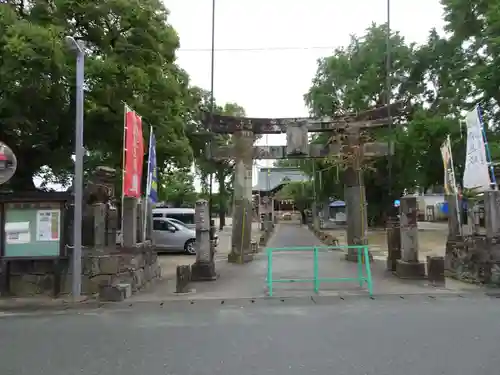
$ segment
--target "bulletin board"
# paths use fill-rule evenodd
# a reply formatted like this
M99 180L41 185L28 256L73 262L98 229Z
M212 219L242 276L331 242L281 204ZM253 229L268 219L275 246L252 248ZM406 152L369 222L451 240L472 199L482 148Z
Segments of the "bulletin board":
M8 258L19 258L60 257L62 246L63 212L61 202L40 202L31 204L20 204L8 203L3 206L1 223L2 221L4 227L3 234L3 257Z

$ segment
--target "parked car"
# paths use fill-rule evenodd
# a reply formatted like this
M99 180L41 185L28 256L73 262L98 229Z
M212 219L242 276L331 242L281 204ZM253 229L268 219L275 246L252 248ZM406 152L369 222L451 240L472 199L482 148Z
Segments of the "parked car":
M191 208L156 208L152 210L153 220L160 218L167 218L175 223L181 224L191 229L196 229L195 218L195 210ZM219 243L219 238L216 232L214 234L214 245L217 247Z
M166 218L173 219L177 220L181 222L191 229L195 229L195 210L192 208L154 208L152 211L153 219L158 218Z
M168 220L169 220L174 223L176 223L180 225L184 225L185 227L190 228L190 226L185 224L181 221L176 219L169 218ZM215 247L219 246L219 235L216 233L214 233L214 242Z
M195 247L196 235L195 230L166 218L153 218L153 231L152 235L153 239L153 244L156 248L158 252L174 252L183 251L190 255L195 255L196 253Z

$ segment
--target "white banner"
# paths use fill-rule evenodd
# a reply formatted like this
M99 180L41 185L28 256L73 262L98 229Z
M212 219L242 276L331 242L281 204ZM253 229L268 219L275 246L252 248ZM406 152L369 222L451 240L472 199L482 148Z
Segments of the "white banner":
M443 161L444 173L444 187L446 195L452 195L457 194L457 189L454 171L453 164L452 155L451 144L449 136L448 136L440 148L442 156Z
M490 182L488 161L486 155L485 144L482 132L482 125L479 117L478 108L477 106L475 109L467 113L466 117L467 133L467 144L465 166L463 181L463 187L469 189L475 189L478 191L484 191L490 189L491 180Z

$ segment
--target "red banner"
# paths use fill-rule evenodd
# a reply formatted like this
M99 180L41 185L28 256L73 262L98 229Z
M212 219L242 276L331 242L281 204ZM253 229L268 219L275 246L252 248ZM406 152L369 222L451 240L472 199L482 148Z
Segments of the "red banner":
M141 187L144 151L144 145L142 127L142 118L132 111L127 111L125 118L125 148L124 152L125 156L123 183L123 195L127 197L132 197L139 198L141 195Z

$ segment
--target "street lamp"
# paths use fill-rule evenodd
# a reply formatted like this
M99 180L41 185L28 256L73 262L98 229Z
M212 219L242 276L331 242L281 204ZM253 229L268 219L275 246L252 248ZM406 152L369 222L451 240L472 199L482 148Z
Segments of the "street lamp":
M393 119L390 107L392 95L392 84L391 79L392 67L391 32L390 17L391 19L391 0L386 0L386 101L389 124L389 134L390 136L388 142L389 149L388 164L388 192L389 198L388 200L389 204L388 211L390 218L396 214L393 203L392 171L393 161L392 148L393 140L392 142Z
M212 0L212 10L211 33L211 81L210 90L211 94L210 101L210 132L212 129L213 118L215 105L214 96L214 78L215 56L215 0ZM209 206L210 226L212 226L213 204L213 174L211 171L209 179ZM210 138L210 151L212 146L212 141Z
M73 274L72 287L72 292L73 298L77 298L81 296L82 248L82 215L83 193L83 158L84 154L83 139L83 133L84 127L83 120L84 98L84 60L85 54L82 42L77 41L74 37L66 36L65 41L68 48L76 54L76 105L75 136L75 151L74 190L74 241L72 269Z

